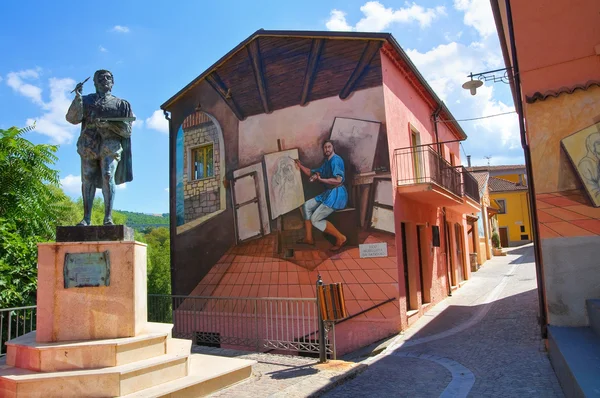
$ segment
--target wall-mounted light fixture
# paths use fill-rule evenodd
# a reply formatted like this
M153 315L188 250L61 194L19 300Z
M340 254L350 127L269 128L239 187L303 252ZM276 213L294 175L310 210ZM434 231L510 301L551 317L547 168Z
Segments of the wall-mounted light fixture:
M472 73L468 76L470 79L462 85L463 88L470 91L471 95L476 95L477 88L481 87L485 81L502 82L506 84L510 83L514 77L512 72L512 68L501 68L503 69L492 70L474 74ZM504 71L503 74L496 75L496 73Z

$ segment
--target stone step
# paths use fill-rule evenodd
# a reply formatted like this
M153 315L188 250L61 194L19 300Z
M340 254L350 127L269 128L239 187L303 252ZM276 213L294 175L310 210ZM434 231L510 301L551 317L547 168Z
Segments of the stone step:
M247 379L252 373L252 367L257 361L250 360L231 358L200 354L192 354L190 358L190 368L188 376L125 396L124 398L189 398L202 397Z
M585 397L600 396L600 337L593 332L590 327L568 327L548 326L548 352L551 362L565 395L569 397Z
M600 336L600 299L587 299L586 302L588 316L591 329L596 333L596 335Z
M147 327L146 333L135 337L112 339L52 343L37 343L35 331L6 342L7 354L6 364L8 365L40 372L47 372L86 369L92 369L122 365L166 354L166 341L171 334L172 324L149 323Z
M175 339L169 339L166 354L156 357L118 366L98 369L51 372L44 373L13 367L0 363L0 396L9 398L18 397L37 398L66 397L116 397L129 394L188 376L189 365L189 349L192 341Z

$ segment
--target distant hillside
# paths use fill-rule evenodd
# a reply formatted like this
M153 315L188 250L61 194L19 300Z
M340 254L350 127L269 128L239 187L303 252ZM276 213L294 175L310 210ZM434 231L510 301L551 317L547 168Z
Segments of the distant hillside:
M169 213L158 214L154 214L154 215L142 213L119 210L117 212L124 214L127 219L125 224L135 229L149 227L169 226Z

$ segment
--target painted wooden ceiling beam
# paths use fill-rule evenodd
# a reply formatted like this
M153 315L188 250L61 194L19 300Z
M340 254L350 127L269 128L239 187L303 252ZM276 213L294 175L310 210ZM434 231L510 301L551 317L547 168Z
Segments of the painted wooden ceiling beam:
M305 73L301 98L300 105L303 106L309 102L311 89L316 75L316 72L324 42L324 39L313 39L312 42L308 60L307 64L307 68Z
M236 116L240 120L244 120L245 116L237 105L232 97L230 89L224 83L216 72L212 72L212 73L206 76L206 80L228 105L232 111Z
M374 57L379 51L383 43L380 41L369 41L364 50L359 61L350 77L343 88L340 92L339 97L342 99L346 99L350 95L361 78L365 70L371 62Z
M254 73L255 80L257 85L263 108L265 113L271 113L266 86L263 69L261 56L259 46L258 39L255 39L248 44L247 49L248 55L252 65Z

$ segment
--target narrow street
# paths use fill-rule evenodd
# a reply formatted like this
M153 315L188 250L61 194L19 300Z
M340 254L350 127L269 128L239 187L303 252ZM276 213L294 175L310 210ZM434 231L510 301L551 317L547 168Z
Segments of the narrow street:
M563 397L562 391L544 349L536 319L538 305L532 244L510 250L506 257L495 257L484 265L467 284L417 322L404 336L399 336L380 354L365 361L370 367L354 379L329 392L326 397L351 397L356 396L393 397Z
M472 274L472 279L450 297L433 308L404 334L389 341L386 350L375 356L369 356L376 346L368 347L341 360L359 362L369 366L353 379L346 380L345 369L323 369L311 358L244 352L195 346L195 352L257 360L253 377L246 381L215 393L210 397L294 397L319 396L326 390L325 397L503 397L563 397L562 391L544 349L536 319L538 305L532 245L509 249L508 256L491 258L479 271Z

